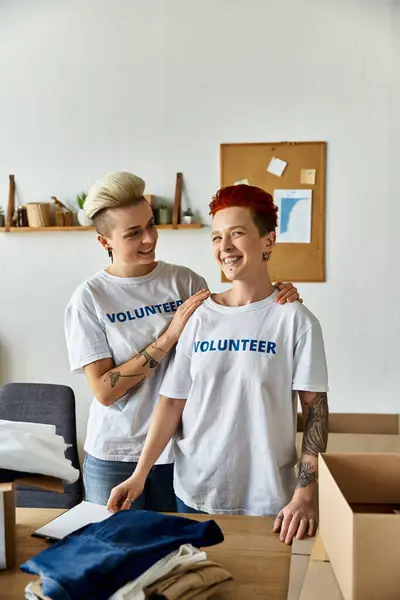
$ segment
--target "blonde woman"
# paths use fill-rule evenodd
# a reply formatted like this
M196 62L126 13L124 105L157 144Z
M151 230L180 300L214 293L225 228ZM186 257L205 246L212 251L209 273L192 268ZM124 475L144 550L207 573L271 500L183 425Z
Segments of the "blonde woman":
M106 504L112 489L132 474L140 456L153 412L158 401L160 388L171 353L190 317L209 295L205 280L190 269L156 260L157 231L150 206L143 196L145 184L141 178L130 173L120 172L107 175L92 186L85 203L85 213L94 221L100 243L112 261L109 267L95 274L76 289L66 309L65 328L71 371L84 372L94 397L90 410L85 444L84 479L87 501ZM177 509L173 485L173 457L169 443L152 468L141 495L130 504L131 508L172 512ZM279 284L280 292L276 300L281 303L298 299L297 290L290 284Z

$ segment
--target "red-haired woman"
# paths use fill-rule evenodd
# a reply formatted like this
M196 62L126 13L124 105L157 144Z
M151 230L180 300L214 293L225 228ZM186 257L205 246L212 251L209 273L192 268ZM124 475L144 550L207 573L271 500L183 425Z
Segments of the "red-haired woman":
M301 538L314 533L315 523L312 501L317 478L317 456L326 449L328 420L326 360L319 321L299 302L283 307L275 302L276 294L268 273L268 260L276 238L277 212L270 194L256 187L240 185L220 189L209 206L213 216L212 241L215 258L227 277L233 282L231 289L211 296L191 317L178 343L174 361L170 365L161 389L162 396L154 415L143 451L134 475L114 490L109 501L110 509L126 508L141 492L150 469L170 439L175 436L174 448L175 462L174 486L180 511L231 514L276 515L274 529L280 532L281 540L290 543L294 536ZM295 445L296 425L296 406L294 392L298 392L305 420L303 447L296 481L294 468L297 461Z

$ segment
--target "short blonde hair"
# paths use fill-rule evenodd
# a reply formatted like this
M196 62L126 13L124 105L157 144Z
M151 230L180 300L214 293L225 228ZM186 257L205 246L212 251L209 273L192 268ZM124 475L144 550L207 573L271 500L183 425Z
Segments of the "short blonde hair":
M92 220L96 214L105 209L121 207L129 205L133 205L142 200L145 187L145 183L140 177L128 172L114 172L107 175L97 181L90 189L84 204L84 213Z

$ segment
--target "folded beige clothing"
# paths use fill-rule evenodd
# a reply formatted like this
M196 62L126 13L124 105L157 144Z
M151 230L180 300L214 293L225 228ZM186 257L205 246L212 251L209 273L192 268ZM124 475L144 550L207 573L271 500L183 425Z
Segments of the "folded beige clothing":
M28 591L39 600L51 600L51 599L43 594L42 583L40 579L30 583L27 588Z
M159 580L150 586L144 589L146 598L165 600L204 600L214 595L222 584L232 580L232 576L217 564L211 561L202 561L187 566L179 567L163 578Z

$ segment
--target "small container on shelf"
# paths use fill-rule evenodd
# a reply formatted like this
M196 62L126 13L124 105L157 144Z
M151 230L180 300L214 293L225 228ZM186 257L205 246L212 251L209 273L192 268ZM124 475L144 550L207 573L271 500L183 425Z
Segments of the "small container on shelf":
M20 205L17 209L17 226L20 227L27 227L29 226L28 219L27 210L25 205Z
M64 213L62 209L57 209L55 212L55 224L57 227L61 227L65 226L64 219Z
M67 227L73 226L73 212L69 210L64 210L63 213L64 222L64 226L69 226Z
M52 225L52 219L51 208L49 203L29 203L26 205L29 227L48 227Z
M172 224L171 223L171 212L170 208L166 205L162 204L157 210L157 224L162 225Z

